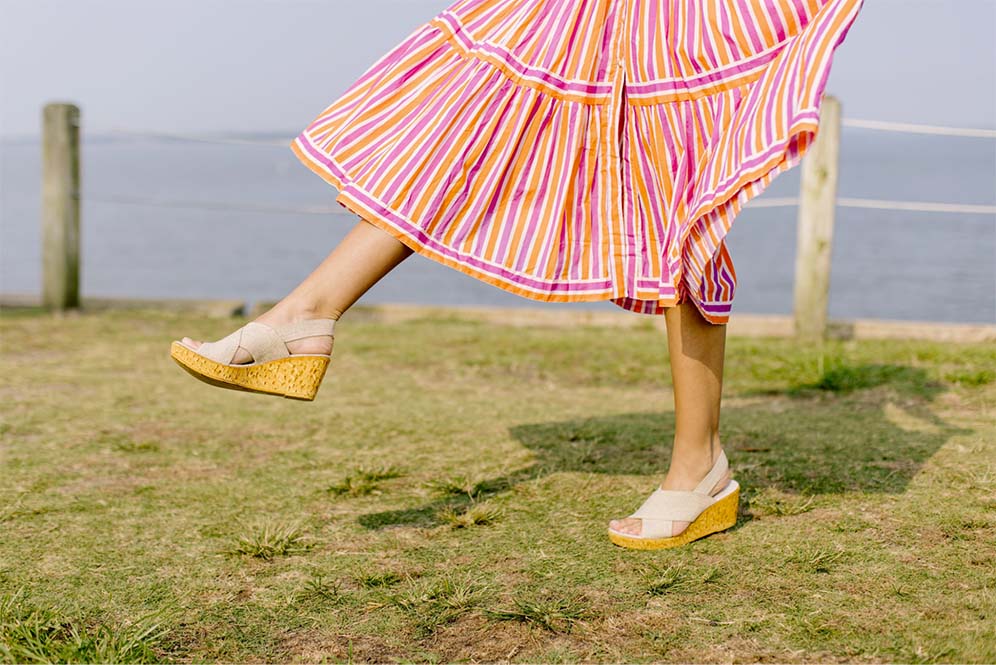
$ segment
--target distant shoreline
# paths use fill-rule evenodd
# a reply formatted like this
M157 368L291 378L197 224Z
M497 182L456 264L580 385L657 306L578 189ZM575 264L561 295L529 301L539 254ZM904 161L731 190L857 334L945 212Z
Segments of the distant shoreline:
M348 319L389 323L428 318L456 319L522 327L541 327L572 328L585 325L618 328L652 328L667 330L664 316L641 315L623 311L548 311L537 308L487 306L427 305L399 303L354 305L343 317ZM828 322L828 339L914 339L960 343L981 343L996 342L996 325L902 320L856 319L833 319ZM157 299L90 297L82 296L81 309L69 312L81 314L110 310L147 309L181 312L194 312L213 317L257 317L276 303L268 301L257 301L251 306L243 301L232 299ZM777 315L732 313L728 325L728 335L754 337L794 337L794 324L792 315ZM0 309L42 309L40 294L0 294Z

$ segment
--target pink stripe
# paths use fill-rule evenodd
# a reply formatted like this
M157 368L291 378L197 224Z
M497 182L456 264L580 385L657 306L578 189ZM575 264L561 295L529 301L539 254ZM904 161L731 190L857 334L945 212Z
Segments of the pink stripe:
M311 158L321 163L344 182L343 192L356 199L371 211L376 213L413 238L443 255L493 275L507 279L514 283L533 288L547 289L553 292L576 292L604 290L611 287L610 280L603 280L586 284L582 284L553 280L542 280L524 277L482 261L473 256L459 253L440 243L404 217L377 200L355 183L349 182L346 174L336 167L334 162L318 151L305 139L298 143L307 151Z
M518 161L519 153L525 150L530 153L526 163L527 165L520 176L523 180L510 182L511 186L515 187L515 196L513 196L511 209L505 212L509 219L519 219L518 211L523 207L523 197L520 193L522 187L526 186L525 178L528 174L528 165L533 163L536 156L536 150L531 150L532 146L524 143L519 143L518 148L511 158L511 162ZM503 263L508 257L509 242L513 229L513 224L505 223L502 227L495 260ZM539 100L533 100L526 121L527 126L537 116L539 108ZM541 118L539 122L544 122L546 118Z
M716 6L671 0L659 7L655 0L459 0L411 33L372 65L294 140L301 156L343 189L339 200L388 225L435 258L538 299L606 299L635 312L661 315L669 302L686 297L715 323L728 317L736 289L736 271L724 240L742 205L762 192L774 176L799 162L808 143L800 134L815 124L833 56L861 6L861 0L821 0L821 11L810 17L805 0L792 0L784 9L772 0L723 0ZM686 93L684 100L649 103L651 96ZM743 54L734 33L742 27L751 45ZM571 59L579 51L594 54L588 62ZM793 11L799 27L788 35Z
M592 82L581 82L565 81L554 74L537 67L524 66L511 52L487 43L474 43L457 19L445 11L439 18L444 21L453 29L455 34L470 52L479 51L493 55L518 74L536 79L562 92L583 93L593 95L603 95L611 93L611 85L600 81Z

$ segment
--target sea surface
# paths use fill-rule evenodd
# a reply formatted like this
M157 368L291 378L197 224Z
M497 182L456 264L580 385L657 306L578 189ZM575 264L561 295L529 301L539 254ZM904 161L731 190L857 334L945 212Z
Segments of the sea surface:
M272 141L274 145L217 144L123 135L84 135L82 142L81 289L88 296L156 298L236 298L251 302L280 299L310 272L359 219L334 202L337 191L300 163L287 145L295 132L261 134L243 138ZM829 309L830 318L868 318L996 323L996 215L853 209L839 207L834 228ZM844 128L842 137L839 197L996 205L996 142L990 139L911 135ZM783 173L735 219L727 240L739 278L733 313L791 314L796 237L796 207L768 208L754 204L775 197L798 196L800 167ZM0 293L40 293L40 147L36 139L0 139ZM548 304L512 294L414 254L365 294L360 303L409 303L619 311L611 302ZM284 210L319 206L334 209L331 213L309 214ZM205 203L209 210L177 206L183 202ZM245 210L223 209L229 204L250 208Z

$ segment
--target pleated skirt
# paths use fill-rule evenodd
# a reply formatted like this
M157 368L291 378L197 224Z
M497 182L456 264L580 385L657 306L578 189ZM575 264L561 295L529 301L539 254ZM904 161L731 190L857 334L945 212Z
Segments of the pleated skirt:
M834 54L858 14L863 0L458 0L427 21L381 57L295 137L289 146L302 162L339 191L335 201L424 256L522 297L552 302L609 300L630 311L654 315L689 299L709 323L727 324L738 282L725 238L737 213L778 174L799 163L817 133L820 105Z

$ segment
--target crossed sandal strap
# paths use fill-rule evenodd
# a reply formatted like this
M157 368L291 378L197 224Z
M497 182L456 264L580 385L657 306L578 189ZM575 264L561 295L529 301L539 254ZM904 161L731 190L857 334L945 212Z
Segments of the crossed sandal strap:
M692 522L707 508L713 504L714 500L710 492L719 481L728 468L728 460L722 450L713 467L703 480L692 491L666 490L658 487L630 517L641 519L641 537L649 538L672 537L672 522L677 521Z
M251 322L218 341L201 343L196 352L210 359L223 364L232 364L237 351L240 346L250 353L255 363L261 363L286 357L290 354L280 335L270 326L256 322Z
M691 491L665 490L658 487L630 517L637 518L676 520L692 522L715 501L710 495Z

